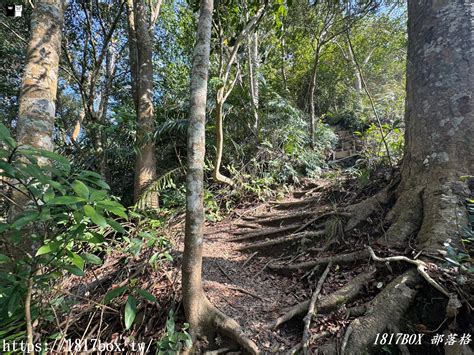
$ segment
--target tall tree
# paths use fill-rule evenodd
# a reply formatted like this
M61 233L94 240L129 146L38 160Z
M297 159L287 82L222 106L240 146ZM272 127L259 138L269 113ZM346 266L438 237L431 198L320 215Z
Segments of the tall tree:
M465 198L473 193L474 145L469 143L474 135L474 17L474 3L470 1L443 1L427 0L421 1L409 0L408 5L408 45L405 149L401 170L401 177L396 204L388 216L392 223L386 234L379 241L389 246L406 246L408 238L415 236L418 246L424 255L440 252L444 255L450 243L454 248L461 243L460 231L468 225L466 209L463 205ZM355 354L363 351L372 344L378 332L387 327L388 323L397 324L417 294L417 284L421 281L410 269L386 287L378 301L378 307L384 309L384 313L391 315L389 319L383 319L378 312L371 312L351 322L351 332L346 348ZM445 296L450 298L446 310L449 316L457 306L456 294L450 294L438 285L437 289ZM377 203L388 203L390 199L382 198L386 190L371 201ZM355 206L360 210L367 209L369 200Z
M257 9L253 15L248 18L243 25L242 28L232 40L225 38L224 25L225 16L229 16L227 8L222 5L219 7L220 12L216 19L216 23L218 38L218 49L219 55L218 72L219 86L216 92L215 125L216 135L216 156L214 166L213 178L217 182L229 185L233 185L232 179L223 175L220 170L222 159L224 140L224 132L223 128L224 116L224 104L231 93L240 75L240 67L237 56L240 47L256 28L261 20L268 6L268 1L264 1ZM231 81L232 73L232 69L235 63L237 68ZM230 51L228 45L231 45Z
M204 214L203 195L205 144L205 122L207 95L207 84L208 78L213 6L213 0L201 0L197 37L194 51L191 78L189 118L187 150L188 158L188 165L186 183L186 217L185 240L182 271L182 277L183 303L187 319L190 325L190 331L194 341L201 337L206 337L208 341L213 341L216 329L234 338L243 347L251 353L258 353L256 345L244 335L238 324L213 306L205 295L202 285L202 258ZM194 353L199 352L195 344Z
M59 60L61 45L62 28L64 17L65 4L63 0L37 0L35 4L31 20L31 35L28 46L26 64L22 81L17 126L17 139L20 144L53 151L53 134L59 66Z
M137 131L136 135L137 147L137 154L135 164L134 201L140 201L141 207L158 208L158 193L153 188L146 191L156 178L155 128L153 97L153 30L161 8L161 0L156 1L153 8L149 8L144 0L127 0L128 18L130 62L133 95L137 116Z
M35 2L31 21L31 35L27 49L26 62L21 88L17 126L17 141L21 145L52 151L54 147L53 136L57 91L59 64L61 45L62 29L66 3L62 0L39 0ZM15 202L11 210L10 217L14 217L18 212L14 206L26 206L31 202L27 194L20 190L12 190L12 197ZM25 302L25 310L27 326L27 337L28 353L33 353L33 329L29 304L30 295ZM25 238L25 250L34 250L34 246ZM40 158L39 164L47 164L47 159Z
M408 8L408 34L409 38L407 68L407 83L405 153L401 169L402 177L397 203L390 216L394 223L386 234L390 243L404 243L405 239L413 234L417 234L418 244L431 251L442 248L444 243L450 240L459 242L459 227L466 217L461 206L466 188L459 178L474 175L474 144L469 144L474 136L474 35L474 5L472 1L456 1L442 2L427 0L422 2L410 0Z
M59 61L61 46L62 29L64 18L65 4L63 0L38 0L35 4L31 20L31 34L28 45L26 59L26 64L21 85L17 126L17 141L21 145L52 151L54 147L53 139L54 121L56 109L56 102L59 67ZM26 206L29 201L27 195L18 191L12 191L13 199L16 203L10 207L10 218L14 217L18 212L15 206ZM47 160L41 157L39 164L46 164Z
M259 129L260 125L258 108L259 110L259 83L258 79L260 66L258 48L259 50L258 39L258 31L256 28L251 36L250 35L248 46L248 52L247 54L248 58L249 84L251 100L254 118L254 123L253 128L258 140L259 134Z
M105 130L107 112L109 103L110 89L113 83L116 67L116 59L120 51L116 48L117 37L115 33L122 15L124 4L123 0L111 0L113 1L100 3L94 2L84 2L74 3L69 6L69 17L66 13L66 32L63 41L63 47L65 63L64 71L67 77L76 86L81 98L82 107L75 124L71 137L74 144L78 142L82 128L87 127L87 133L94 148L95 162L96 169L107 179L107 148ZM83 37L74 35L83 32ZM77 17L85 19L78 22ZM72 41L67 40L72 37Z

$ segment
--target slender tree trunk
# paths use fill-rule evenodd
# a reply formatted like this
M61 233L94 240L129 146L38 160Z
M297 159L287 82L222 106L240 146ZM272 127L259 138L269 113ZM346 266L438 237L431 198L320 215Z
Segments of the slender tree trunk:
M466 225L466 211L463 205L464 198L472 192L461 180L461 176L470 176L474 175L474 145L472 139L474 132L474 8L472 1L412 1L408 1L408 34L409 38L407 68L407 84L405 150L401 171L402 178L397 202L388 219L394 222L386 234L385 240L390 244L405 244L405 238L415 235L420 246L429 251L443 250L443 243L459 242L461 228Z
M256 29L250 37L248 48L248 60L249 78L250 90L254 120L254 130L258 139L259 136L259 128L260 126L258 109L259 107L259 85L258 81L259 69L258 46L258 33Z
M198 27L196 44L194 50L191 78L190 103L187 150L188 158L188 164L186 183L186 222L182 272L182 281L183 303L194 344L194 349L187 349L187 352L198 353L203 353L196 343L197 338L206 338L212 344L215 338L214 334L217 329L235 339L244 349L253 354L259 353L255 344L246 337L236 322L226 316L212 305L206 297L202 287L202 258L204 214L203 195L205 144L205 122L207 95L207 82L208 78L213 6L213 0L201 0L201 8Z
M202 331L201 326L206 315L204 314L206 298L202 288L202 255L204 215L203 194L205 143L205 121L207 97L207 84L209 68L209 60L213 4L213 0L201 0L201 11L198 26L197 40L194 51L193 67L191 77L191 90L187 149L188 153L188 166L186 183L187 191L185 242L182 273L183 277L183 303L187 318L190 324L190 330L194 337Z
M97 139L100 141L96 143L96 146L100 146L101 149L96 151L99 169L100 173L106 181L109 181L109 174L107 162L107 137L104 128L107 123L107 113L109 102L109 97L111 93L113 81L116 69L116 58L117 54L113 46L110 46L107 52L105 60L106 67L105 76L101 91L98 114L98 118L100 122L100 128L98 131Z
M353 68L355 79L355 83L354 87L356 91L360 98L363 88L362 79L359 70L357 69L357 65L354 54L352 48L352 46L348 46L348 48L349 58Z
M216 96L215 119L216 129L215 127L216 135L216 156L215 160L214 165L213 177L215 181L232 186L234 182L229 178L221 174L220 171L222 160L224 140L223 122L224 118L223 107L224 102L223 98L224 92L223 94L224 88L217 90Z
M316 116L315 109L315 92L317 81L317 72L319 63L320 55L320 49L319 44L315 50L315 54L314 61L310 81L308 92L309 100L309 107L310 115L309 119L310 133L310 145L311 149L314 149L315 145Z
M281 71L283 82L283 87L285 92L288 92L288 80L286 66L286 61L287 51L286 53L285 29L284 24L283 24L281 40L280 47L281 45Z
M156 179L155 125L153 99L153 47L152 34L153 26L144 0L127 0L128 16L130 60L132 81L132 89L137 115L137 140L138 150L135 162L134 201L139 203L141 207L158 208L158 193L153 189L146 190Z

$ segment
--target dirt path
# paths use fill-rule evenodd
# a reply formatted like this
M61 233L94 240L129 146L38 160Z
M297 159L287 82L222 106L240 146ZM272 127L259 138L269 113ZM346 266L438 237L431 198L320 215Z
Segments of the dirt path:
M205 244L203 257L204 287L207 295L213 304L237 321L248 335L254 340L262 351L269 353L284 352L300 341L300 334L287 327L273 332L266 327L278 317L283 309L302 301L308 296L298 275L286 277L269 271L265 266L285 255L285 249L292 248L293 253L297 245L287 243L270 248L245 251L237 250L248 241L235 242L231 239L247 231L250 233L268 231L273 233L266 240L264 236L251 239L256 241L269 240L292 234L285 229L295 220L277 220L273 223L269 222L269 214L277 218L289 216L302 216L296 218L301 224L316 213L319 192L315 191L315 185L310 185L292 195L296 197L288 198L280 204L270 202L259 206L242 218L229 218L220 222L206 225L205 232ZM267 221L268 227L257 225L258 221ZM257 227L245 229L244 225ZM245 222L244 218L253 220Z

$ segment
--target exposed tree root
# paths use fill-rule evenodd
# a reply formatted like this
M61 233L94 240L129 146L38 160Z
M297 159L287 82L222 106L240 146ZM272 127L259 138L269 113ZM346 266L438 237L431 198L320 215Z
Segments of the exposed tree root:
M348 221L344 229L345 232L349 231L355 228L359 225L367 220L367 218L380 208L380 206L388 203L393 195L392 189L394 184L392 183L380 191L375 195L360 202L356 204L346 207L345 211L350 213L352 216Z
M215 330L237 343L250 354L258 354L260 353L255 343L249 338L245 334L242 329L236 321L223 313L213 305L210 302L204 295L202 301L199 312L188 316L188 318L191 317L192 321L195 321L194 317L198 317L197 327L192 328L192 336L195 341L198 336L203 337L204 342L207 343L215 338ZM199 347L199 341L196 341L192 349L188 349L188 352L183 352L186 354L190 354L203 351Z
M352 321L347 331L347 338L340 353L353 354L357 354L367 350L373 343L377 334L382 332L390 325L396 325L410 305L417 292L415 286L420 282L420 278L415 270L409 270L394 280L381 292L371 301L367 305L367 311L365 315Z
M268 236L285 232L297 230L300 226L299 224L297 225L291 225L286 227L268 228L263 229L255 232L254 231L248 232L250 231L240 231L233 234L240 235L240 236L228 239L232 242L239 241L249 239L251 239Z
M286 354L287 355L293 355L298 354L302 347L302 346L301 342L300 342L290 349ZM311 340L314 341L330 336L330 332L326 331L322 331L317 334L314 335Z
M297 207L301 207L313 204L319 200L319 197L312 197L312 198L301 200L285 202L269 202L269 204L273 205L278 209L283 209Z
M363 287L371 278L375 272L375 268L358 275L344 286L333 293L324 297L317 302L316 306L319 312L323 313L331 311L353 299L360 291ZM311 300L307 300L296 305L291 308L284 314L278 318L275 322L270 325L271 329L275 329L282 324L295 317L307 311Z
M261 228L261 226L257 224L242 223L238 223L234 225L239 228L256 229Z
M273 217L268 217L260 219L258 219L258 223L261 224L272 224L285 221L294 220L303 220L309 217L310 217L314 216L315 212L310 211L312 212L303 212L292 214L277 215Z
M235 249L241 251L245 250L260 249L296 241L305 238L312 238L317 236L321 236L325 234L325 231L321 230L321 231L308 232L304 232L288 236L267 241L245 245Z
M386 220L391 225L387 232L380 238L379 242L390 247L403 245L405 240L419 231L423 218L423 209L420 189L407 191L399 196L394 206L387 215Z
M252 354L259 354L258 348L254 342L249 338L245 335L241 328L236 321L217 310L215 322L216 329L217 329L230 338L233 339L246 350Z
M346 254L337 255L325 257L319 257L315 260L310 261L301 263L291 264L281 264L269 265L270 269L274 270L293 271L301 269L306 269L314 267L314 266L326 264L330 262L337 263L345 263L365 259L370 255L369 251L365 249L362 250Z
M325 270L319 280L311 298L307 314L304 319L304 326L303 335L301 343L302 344L303 354L306 355L308 352L309 340L310 342L309 332L312 318L313 318L317 311L316 306L317 299L321 291L324 282L329 272L333 262L329 262Z
M331 212L328 212L318 216L307 222L295 231L296 232L302 231L311 225L320 220L331 216L345 216L347 217L351 215L352 214L347 213L334 211L329 211Z
M408 258L404 256L396 256L383 258L377 257L371 247L367 247L370 253L370 255L374 261L382 262L399 261L404 261L411 264L415 265L420 275L432 286L447 297L451 299L451 296L447 290L446 290L429 276L426 269L430 266L421 260L413 260ZM433 263L431 267L436 267Z

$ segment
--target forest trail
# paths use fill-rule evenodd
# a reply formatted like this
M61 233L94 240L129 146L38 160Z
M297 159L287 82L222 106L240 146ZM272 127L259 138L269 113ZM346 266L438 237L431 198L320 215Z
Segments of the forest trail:
M301 334L297 327L284 328L272 331L267 326L276 320L283 310L307 299L310 295L301 280L301 275L283 276L268 269L269 264L278 261L291 261L307 252L301 247L310 237L310 233L322 239L324 231L308 232L320 211L326 211L329 207L322 199L323 181L308 183L283 201L266 202L250 210L236 210L237 217L230 217L218 223L206 224L203 266L204 289L211 302L228 315L235 319L262 350L267 353L280 353L288 350L300 342ZM274 245L266 244L279 243Z

